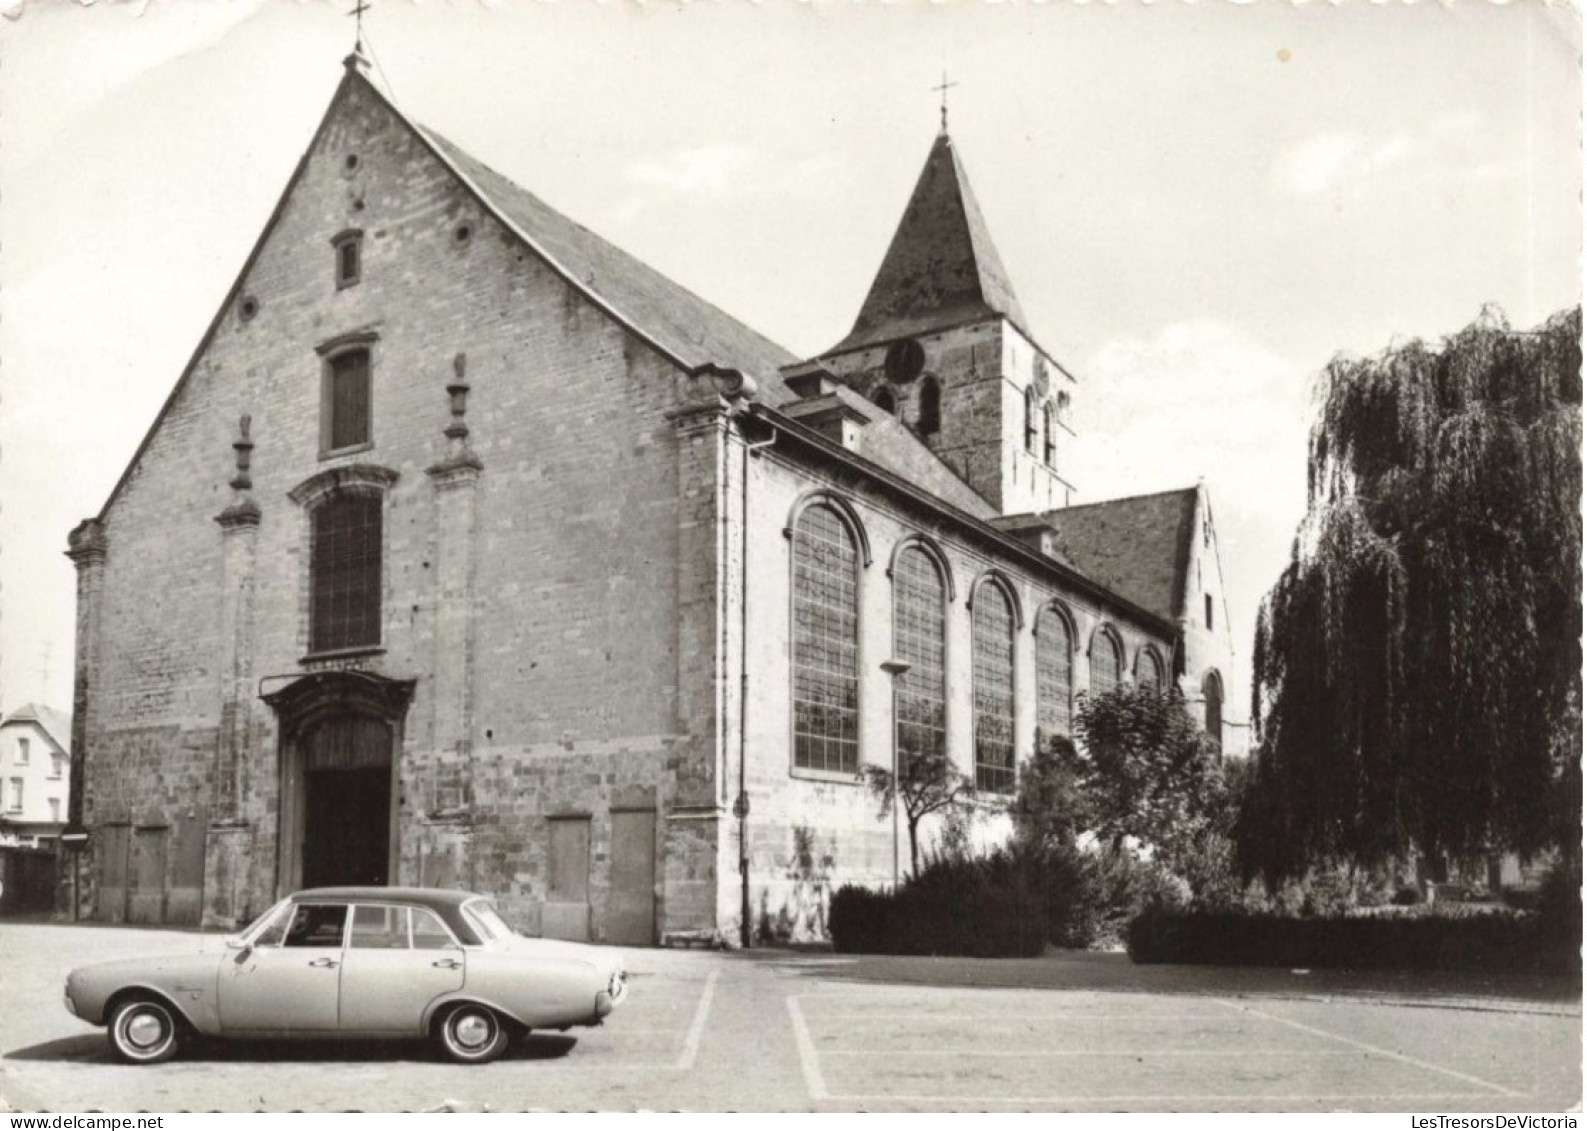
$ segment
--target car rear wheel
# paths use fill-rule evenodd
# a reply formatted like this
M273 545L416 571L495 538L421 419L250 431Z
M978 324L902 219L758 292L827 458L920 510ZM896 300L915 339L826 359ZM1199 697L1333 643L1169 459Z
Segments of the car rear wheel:
M171 1006L152 998L133 998L116 1005L108 1030L110 1044L118 1057L130 1063L152 1064L169 1060L177 1053L181 1037L180 1022Z
M489 1008L474 1004L465 1004L454 1007L443 1016L438 1027L438 1038L443 1052L454 1061L474 1064L490 1062L500 1056L508 1042L508 1032L500 1018Z

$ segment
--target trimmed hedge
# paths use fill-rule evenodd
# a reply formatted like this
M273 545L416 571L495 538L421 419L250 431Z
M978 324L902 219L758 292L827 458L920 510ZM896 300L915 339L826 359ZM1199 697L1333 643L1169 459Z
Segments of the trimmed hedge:
M1078 851L1001 849L979 859L936 859L892 893L847 885L834 893L827 922L835 951L842 953L1022 957L1039 955L1048 943L1081 948L1121 930L1129 915L1158 893L1161 883L1154 869L1127 857L1092 856Z
M1159 963L1361 969L1399 968L1567 973L1580 970L1579 941L1546 929L1539 917L1497 913L1398 915L1294 918L1266 914L1203 912L1150 908L1134 918L1128 930L1128 950L1133 962L1147 964Z

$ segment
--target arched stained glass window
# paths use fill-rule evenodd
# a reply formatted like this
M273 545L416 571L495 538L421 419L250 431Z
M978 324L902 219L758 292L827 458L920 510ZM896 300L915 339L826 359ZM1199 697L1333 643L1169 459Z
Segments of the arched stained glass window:
M1090 693L1093 698L1112 692L1123 680L1123 659L1119 645L1110 632L1100 629L1093 636L1090 659Z
M1015 787L1014 726L1014 616L1007 596L998 585L984 583L976 593L972 617L974 730L976 789L997 792L1011 792Z
M1071 730L1073 667L1073 642L1068 622L1057 610L1049 606L1038 614L1035 630L1035 665L1037 700L1037 723L1044 741L1056 735L1070 736Z
M890 386L883 384L878 386L873 391L871 399L877 406L890 414L896 414L897 408L896 396Z
M946 748L945 715L945 645L944 582L939 569L923 549L909 545L898 554L893 573L894 602L893 649L895 658L911 666L898 680L896 706L897 743L901 766L913 754L942 754Z
M1043 408L1043 460L1048 467L1055 467L1057 441L1054 408L1049 405Z
M1149 687L1160 692L1164 685L1164 676L1162 663L1154 650L1149 647L1143 647L1137 657L1135 676L1137 685L1141 687Z
M794 758L796 767L847 773L858 773L857 651L858 647L857 556L853 536L833 507L819 503L806 508L798 519L793 537L794 571L792 683Z
M1038 427L1038 411L1037 396L1034 388L1027 388L1025 396L1024 435L1025 449L1033 455L1037 453Z

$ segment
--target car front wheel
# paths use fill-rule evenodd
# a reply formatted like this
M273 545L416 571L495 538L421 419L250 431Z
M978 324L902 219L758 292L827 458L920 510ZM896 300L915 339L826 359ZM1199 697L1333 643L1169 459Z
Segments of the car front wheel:
M108 1030L109 1041L117 1056L130 1063L153 1064L169 1060L177 1053L180 1040L180 1024L171 1008L160 1001L146 998L128 1000L118 1005L114 1011Z
M454 1061L473 1064L486 1063L499 1057L508 1043L508 1033L500 1018L491 1010L481 1005L465 1004L453 1008L442 1018L438 1030L439 1041L445 1054Z

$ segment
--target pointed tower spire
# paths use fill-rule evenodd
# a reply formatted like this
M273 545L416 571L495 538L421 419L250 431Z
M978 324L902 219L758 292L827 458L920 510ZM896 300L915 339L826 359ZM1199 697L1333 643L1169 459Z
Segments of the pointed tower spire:
M944 130L935 139L910 200L850 334L830 352L845 351L891 339L942 329L983 318L1002 316L1023 327L1025 319L948 133Z

